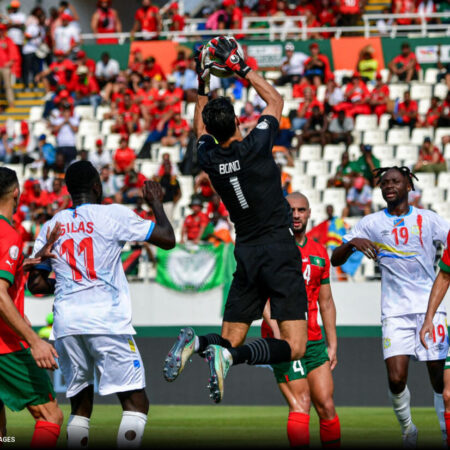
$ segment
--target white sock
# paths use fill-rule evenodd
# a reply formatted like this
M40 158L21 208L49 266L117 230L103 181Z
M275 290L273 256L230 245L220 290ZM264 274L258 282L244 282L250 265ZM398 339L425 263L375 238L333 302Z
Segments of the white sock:
M90 419L86 417L82 416L74 415L70 415L67 426L67 444L68 448L88 448L89 432L89 427Z
M198 336L196 334L195 338L194 349L195 352L198 352L199 350L200 345Z
M446 442L447 437L446 428L445 418L444 415L445 409L443 399L443 395L438 393L434 392L434 405L438 419L443 438Z
M121 421L117 437L117 444L118 448L139 448L141 444L147 420L147 415L138 412L128 411L123 411L122 421Z
M390 396L395 414L400 424L403 433L411 426L412 422L411 412L410 407L410 393L408 387L406 386L403 392L399 394L394 394L389 391L389 396Z

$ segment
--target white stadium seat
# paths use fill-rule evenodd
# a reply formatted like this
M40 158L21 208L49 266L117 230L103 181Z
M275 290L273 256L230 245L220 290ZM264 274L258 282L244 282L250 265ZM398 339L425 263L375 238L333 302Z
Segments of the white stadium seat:
M389 121L392 115L384 113L386 114L382 114L379 121L379 127L378 125L379 130L386 131L388 130L389 125Z
M382 196L381 189L377 187L373 189L372 198L372 204L374 205L374 209L377 210L383 207L385 207L386 203Z
M97 139L102 138L102 136L100 135L87 135L84 137L83 148L89 151L95 151L96 147L95 142L96 144Z
M329 188L324 190L323 196L322 203L326 204L330 204L345 203L346 199L346 195L345 190L344 188Z
M355 144L351 144L348 149L350 160L353 161L357 159L361 156L360 146Z
M419 100L418 105L418 113L421 115L426 115L427 112L430 107L430 100L429 98L427 99L423 99Z
M398 158L394 158L390 159L387 158L385 159L380 160L380 163L382 167L398 166L401 163L399 159Z
M432 128L416 128L412 130L411 139L411 143L417 145L422 145L425 138L425 137L429 137L432 141L433 140L434 134L434 129Z
M109 106L102 105L98 106L96 111L95 118L100 121L104 120L104 115L111 112L111 107Z
M383 82L386 83L388 78L389 73L389 69L385 69L387 68L383 69L382 69L379 71L381 75L382 79Z
M436 177L434 173L420 173L416 174L416 175L418 179L414 182L421 190L425 190L434 188L436 183L435 182Z
M51 129L47 126L47 122L42 120L41 121L35 122L33 125L33 130L32 132L34 136L38 137L42 134L46 134L50 133Z
M180 148L177 146L161 146L159 149L159 160L162 161L162 155L166 153L170 154L170 160L174 163L176 163L180 161Z
M364 134L363 140L364 144L374 145L379 144L384 144L385 142L385 131L373 130L371 131L365 131Z
M290 85L286 85L284 86L277 86L276 88L279 93L279 94L283 96L285 100L289 100L292 99L292 86Z
M111 134L111 127L114 125L115 121L116 120L110 119L105 119L107 120L103 120L101 126L101 134L106 136L110 134Z
M450 190L450 172L442 172L438 175L438 179L437 186L445 189ZM449 204L450 206L450 202L449 200Z
M423 84L413 83L411 87L411 98L414 100L428 99L431 97L432 93L432 86L428 84Z
M79 106L75 106L74 111L76 115L83 119L93 120L94 118L94 109L92 106L88 105L84 106L85 105L81 105Z
M317 160L321 159L321 146L319 145L311 145L305 144L300 147L300 158L299 156L300 161L310 161Z
M439 203L444 201L444 190L443 188L435 187L428 187L430 188L423 189L421 199L421 201L424 206L433 203Z
M414 145L398 145L396 149L396 158L400 159L401 160L412 160L417 161L418 155L418 147Z
M369 115L361 114L356 117L355 125L355 129L359 131L377 130L378 126L378 119L376 115Z
M450 202L434 202L434 200L431 204L431 208L438 214L447 220L450 220Z
M408 84L404 83L400 84L390 84L389 87L389 96L391 100L401 99L402 101L404 94L404 92L408 91Z
M115 151L119 146L120 142L121 135L118 133L111 133L106 136L106 139L104 145L106 149Z
M398 145L405 144L409 143L410 137L410 131L408 127L402 127L400 128L394 128L388 131L387 136L387 143L391 144L392 145Z
M30 108L29 117L29 121L31 122L35 122L41 120L44 108L43 106L33 106Z
M351 133L351 134L353 138L353 143L357 145L361 144L362 140L362 132L355 130L354 129Z
M446 97L448 89L445 83L439 83L435 85L433 95L441 99L443 99Z
M306 172L310 175L320 176L327 175L328 173L328 164L326 161L318 160L314 160L307 162Z
M96 136L100 133L100 129L99 122L96 120L86 120L84 119L80 121L80 123L78 133L81 135L96 135Z
M342 154L345 150L345 146L344 145L328 144L329 145L325 145L324 150L323 159L327 161L340 162Z
M313 185L313 181L312 176L306 175L300 175L296 174L292 179L292 187L293 191L298 191L302 192L305 190L312 189Z
M450 127L447 127L443 128L436 128L435 137L434 136L434 141L437 145L441 145L442 143L442 138L445 136L450 136Z
M379 159L390 159L394 158L394 149L392 145L384 145L376 144L378 145L374 145L372 151L375 157Z
M425 83L431 84L435 84L437 81L437 77L439 73L439 69L435 68L429 68L425 70L425 75L424 79Z
M316 97L317 99L322 102L325 100L326 86L327 85L321 85L317 88Z
M137 152L139 152L143 145L147 137L147 133L132 133L129 137L129 147L133 149Z
M283 116L288 116L289 114L292 110L297 111L300 103L300 100L285 100L284 103L283 110L282 112Z
M144 174L147 178L150 178L154 176L160 165L159 163L146 160L141 161L137 160L140 165L140 169L139 167L140 172Z
M446 159L450 159L450 143L448 143L445 145L444 152L444 156ZM448 170L450 170L450 167L448 167Z

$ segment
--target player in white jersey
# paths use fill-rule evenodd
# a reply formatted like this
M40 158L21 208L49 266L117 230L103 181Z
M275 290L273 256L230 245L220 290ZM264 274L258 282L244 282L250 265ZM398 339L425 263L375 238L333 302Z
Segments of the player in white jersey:
M417 441L417 430L412 421L410 409L410 395L407 385L408 366L410 357L426 362L432 386L434 390L434 402L444 440L446 440L442 394L443 390L443 369L448 347L448 339L445 310L441 305L433 321L436 332L436 340L426 349L421 345L419 333L424 320L430 292L435 278L434 263L436 252L436 243L445 241L450 225L434 212L409 206L408 201L408 192L414 188L412 175L407 167L380 168L376 174L387 208L364 217L344 238L344 244L334 250L331 261L334 266L342 265L355 250L363 252L367 257L378 261L381 272L382 294L381 304L382 318L383 352L388 374L390 394L394 410L401 426L404 444L408 446L415 446Z
M60 228L60 234L53 246L54 258L44 265L40 265L30 274L29 287L33 293L55 293L53 331L61 369L68 387L66 395L70 399L72 409L67 428L68 442L69 447L81 448L87 446L89 431L89 422L93 406L94 369L98 376L98 387L100 395L117 394L124 410L117 438L118 446L122 448L140 446L148 414L148 401L145 391L145 374L142 360L133 337L135 333L131 321L131 304L129 291L120 256L123 245L128 241L147 241L166 249L172 248L175 244L174 233L161 205L162 191L160 184L150 181L146 182L143 191L144 198L153 209L157 223L142 219L127 207L118 204L101 205L102 187L98 172L90 162L80 161L70 165L64 177L74 206L58 213L43 226L35 244L34 254L47 244L48 231ZM48 278L52 269L56 276L56 282Z

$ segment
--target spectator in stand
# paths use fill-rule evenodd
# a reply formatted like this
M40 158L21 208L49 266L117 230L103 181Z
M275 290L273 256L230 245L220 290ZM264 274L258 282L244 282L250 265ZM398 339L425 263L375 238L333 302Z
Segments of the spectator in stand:
M411 131L415 127L418 117L418 107L417 102L411 99L409 91L405 91L404 96L404 101L398 104L398 107L393 111L392 116L389 121L389 128L392 128L394 126L409 126Z
M241 133L245 136L256 126L261 115L255 108L253 104L249 100L245 104L243 112L239 117L239 126Z
M422 125L425 127L436 127L441 114L442 108L443 107L439 104L439 100L440 101L438 97L432 97L430 106L427 112Z
M176 79L173 75L169 75L167 79L167 89L161 94L164 96L166 105L173 107L179 107L181 110L181 103L184 97L184 92L182 88L176 86Z
M128 145L128 138L125 136L121 136L119 147L113 155L115 173L120 174L125 174L131 170L134 170L135 165L136 155L134 151Z
M204 213L202 211L203 204L201 199L194 197L189 206L192 210L194 212L186 217L183 225L181 235L180 244L184 244L186 240L194 243L195 244L199 243L209 222L208 216Z
M298 145L300 148L304 144L320 143L322 146L326 145L328 138L327 134L328 124L328 120L322 109L318 105L312 106L312 111L311 115L307 120L302 130L302 134L298 138Z
M236 0L224 0L222 4L226 13L230 19L230 29L243 29L243 13L242 9L236 6ZM244 34L238 34L234 36L236 39L240 39L244 38Z
M136 11L134 24L130 34L132 40L135 39L135 32L142 32L142 37L136 39L141 40L149 40L158 39L158 35L162 28L162 22L158 7L152 4L152 0L142 0L141 7Z
M416 12L415 0L392 0L392 12L396 14L402 14L403 16L407 16L408 14L412 14ZM408 17L400 17L396 19L396 23L400 25L408 25L412 24L412 19Z
M161 144L164 146L171 146L178 145L182 147L182 148L186 148L188 142L189 136L190 127L187 121L181 117L181 113L177 110L169 121L167 129L167 135L161 138Z
M109 166L112 162L110 153L104 149L103 143L102 139L98 138L95 143L95 151L91 151L89 156L89 160L96 169L100 172L103 167L107 165Z
M173 172L173 167L170 161L170 158L164 158L162 165L162 170L160 170L159 174L154 177L154 180L159 182L162 187L164 195L163 200L164 209L169 220L172 221L174 209L177 203L181 197L181 191L179 183L177 177Z
M24 33L26 26L25 26L27 17L20 9L21 5L19 0L12 0L8 6L7 9L6 23L8 31L7 35L14 43L17 46L18 52L20 56L22 80L26 86L27 80L23 79L24 72L23 65L24 61L22 52L24 43Z
M359 72L354 72L351 81L347 84L344 95L345 101L335 107L335 111L344 110L348 116L354 117L359 114L370 114L371 110L368 103L370 94L365 84L361 79Z
M35 80L37 83L42 81L47 92L54 91L59 87L66 86L72 78L73 74L76 69L76 65L72 61L65 57L64 51L60 50L56 50L54 53L54 60L49 67L36 75Z
M137 105L140 105L140 113L145 123L144 128L148 130L150 127L152 118L150 112L154 105L156 100L159 96L159 91L157 87L153 86L150 77L144 76L141 81L139 89L137 90L135 100ZM183 91L181 89L181 95L183 95Z
M96 61L90 58L88 58L86 53L84 50L80 50L76 53L75 58L75 63L77 67L84 66L88 68L88 71L90 75L95 75L96 65Z
M53 145L45 140L47 135L43 134L39 136L38 142L37 149L36 149L39 154L40 159L43 160L46 166L51 167L54 165L56 158L56 151Z
M73 18L70 14L66 13L62 13L60 17L61 19L61 25L55 28L54 35L54 39L53 46L55 51L60 50L67 56L69 56L75 52L81 42L81 36L79 28L71 24Z
M338 25L345 27L356 26L358 20L361 14L362 8L365 2L361 0L337 0L339 16Z
M168 13L168 17L170 21L169 30L172 31L180 31L184 30L185 22L185 18L184 16L179 14L179 10L178 3L174 0L169 6L167 13Z
M145 209L145 202L143 198L144 197L137 197L136 202L136 206L133 210L138 216L145 220L154 220L154 216L153 211Z
M349 152L347 150L342 153L341 159L341 163L337 166L335 175L327 181L327 187L343 187L348 191L353 184L353 180L358 174L359 168L354 162L350 161Z
M372 146L368 145L360 144L360 150L362 155L355 161L354 166L357 170L356 171L362 175L368 182L372 188L374 185L374 177L373 170L380 168L380 163L379 159L374 156L372 152Z
M188 63L185 61L180 61L177 65L175 70L172 75L175 79L175 86L182 88L185 94L185 101L190 102L195 101L197 97L197 92L198 84L196 72L188 68Z
M285 56L282 62L281 67L282 76L277 80L276 79L276 84L279 86L289 83L295 84L300 82L300 80L303 75L304 71L304 64L308 57L304 53L300 52L295 52L295 47L292 42L288 42L285 46Z
M220 219L228 220L229 214L225 206L220 197L216 192L211 197L210 201L208 202L206 214L211 220L215 216L219 216Z
M274 39L284 41L287 39L292 39L293 37L291 30L293 28L296 26L295 22L289 18L289 9L286 4L286 0L278 0L276 3L276 9L271 9L269 16L274 17L278 17L280 20L275 21L271 23L271 27L273 34Z
M367 45L361 49L356 66L356 72L359 72L363 81L365 82L374 80L376 76L378 69L379 64L375 57L375 48L371 45Z
M110 166L106 165L101 169L100 173L100 177L102 185L103 203L107 204L114 203L121 203L121 196L120 192L122 185L120 181L119 177L112 173Z
M389 34L389 30L392 25L393 25L394 21L393 19L388 19L387 17L385 18L379 18L376 22L376 26L378 31L380 35L384 35L385 36ZM387 15L391 14L391 10L387 7L383 9L383 14L387 16Z
M420 148L418 160L414 167L414 172L425 172L438 174L447 170L447 165L445 160L442 154L437 147L433 145L430 138L426 137L421 148Z
M300 103L297 111L297 115L292 120L292 130L298 130L302 129L312 114L313 107L317 106L323 112L323 107L322 103L315 98L313 94L313 90L310 88L306 88L304 91L304 102Z
M50 122L53 134L56 136L57 152L63 154L65 164L67 165L76 158L77 154L76 143L76 137L78 130L80 120L79 117L73 114L71 105L65 101L60 107L60 115L51 118Z
M432 0L419 0L416 12L421 15L425 16L425 20L428 22L432 21L434 24L436 19L428 17L429 15L437 12L437 9L434 1ZM422 24L422 19L418 18L420 19L415 19L416 23L420 24L421 22Z
M97 82L94 76L89 73L87 66L79 66L76 71L76 75L73 81L73 92L75 96L75 105L91 105L94 110L94 116L97 108L100 104L102 99L99 93L99 87Z
M53 182L54 178L50 177L50 173L51 167L46 164L45 163L42 167L42 175L39 181L41 185L41 189L50 192L53 190Z
M310 9L306 9L304 13L304 15L306 18L306 25L308 29L307 36L308 39L320 39L321 37L320 33L316 31L309 31L309 29L314 28L320 28L321 24L320 23L317 19L315 15Z
M156 102L155 105L151 108L150 113L151 120L150 125L150 133L146 140L146 144L150 145L156 142L160 142L163 137L167 136L168 130L168 125L171 118L177 113L181 113L178 105L172 106L166 105L165 98L162 94L155 99Z
M115 132L130 134L139 131L139 124L140 110L138 106L134 103L133 98L133 91L127 89L123 95L123 100L118 102L117 106L112 103L111 112L111 117L121 118L123 120L121 122L117 121L115 125L116 125ZM117 127L118 123L121 126Z
M450 89L450 62L448 62L444 65L441 60L441 46L439 46L437 52L438 59L437 66L440 72L437 76L437 81L438 83L444 80L446 84L448 89ZM450 3L449 5L449 13L450 11Z
M204 201L209 201L212 196L214 192L211 182L208 175L202 171L194 178L194 190L197 196L201 198Z
M343 92L341 88L337 84L334 77L334 74L331 74L331 76L327 82L325 93L324 105L325 111L328 114L334 112L336 106L345 101Z
M172 163L170 155L171 154L166 152L162 154L162 161L158 169L155 174L155 176L159 176L159 177L163 176L166 170L166 165L170 165L170 171L171 175L179 175L177 165Z
M322 0L319 11L318 16L317 16L320 23L321 27L334 27L336 24L336 12L335 8L332 4L331 0ZM331 33L322 33L322 37L325 39L329 39L332 35Z
M345 111L342 110L338 112L336 117L332 119L328 128L329 135L330 139L330 143L335 144L344 143L348 147L352 143L353 139L351 132L353 131L354 127L354 122L352 118L345 115Z
M420 66L416 58L415 53L411 51L410 45L406 42L404 42L401 47L401 53L398 55L388 64L389 72L387 83L390 83L393 75L396 75L399 81L403 81L409 83L413 80L418 80L418 74L420 70Z
M52 190L53 191L49 192L48 199L49 203L47 209L48 214L52 216L61 211L70 207L72 202L68 191L66 187L63 183L62 179L54 178L52 185Z
M369 104L371 108L371 112L377 115L378 119L380 119L381 115L387 112L387 106L389 99L389 89L388 85L383 83L381 74L376 74L376 83L374 89L370 92L369 99Z
M116 78L119 74L120 70L119 64L117 60L111 58L108 52L103 52L100 59L96 64L95 71L95 75L99 84L100 89L102 89L109 83L114 82Z
M361 176L354 179L353 185L350 189L347 195L347 205L344 209L341 218L366 216L372 212L372 188L367 183L366 179Z
M450 89L447 93L446 97L443 102L441 110L441 113L437 123L437 127L450 127Z
M138 198L143 196L142 189L145 183L146 178L143 174L132 169L127 172L124 179L124 183L122 189L122 203L128 204L132 204L136 203Z
M6 34L6 30L7 28L5 24L0 23L0 73L4 88L8 105L10 108L14 106L14 95L11 83L11 73L14 65L17 61L19 56L17 47L11 39Z
M310 53L310 57L304 61L304 76L308 79L310 83L316 85L314 86L319 86L329 80L331 75L330 64L327 56L320 53L319 45L315 42L309 45Z
M119 16L116 10L111 7L112 0L97 0L97 8L92 17L91 22L91 27L94 34L99 34L122 33L122 24ZM118 39L110 37L108 38L97 38L97 44L118 44Z
M32 181L32 187L27 193L25 197L20 202L27 206L32 217L36 211L41 210L45 208L49 205L49 195L47 191L43 191L40 184L39 180L36 179Z

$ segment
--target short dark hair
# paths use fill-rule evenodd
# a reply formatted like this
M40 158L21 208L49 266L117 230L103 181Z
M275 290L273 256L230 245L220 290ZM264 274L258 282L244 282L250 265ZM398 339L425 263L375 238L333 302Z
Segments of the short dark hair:
M99 174L93 165L88 161L77 161L69 166L65 174L65 182L69 192L72 197L81 194L88 194L96 182L100 183L100 179Z
M229 98L223 97L219 97L209 101L204 108L202 112L202 116L207 132L216 138L219 143L224 142L233 136L236 130L236 118L234 108Z
M410 44L406 42L403 42L401 46L402 50L404 48L410 48Z
M12 191L14 187L19 185L18 179L15 171L6 167L0 167L0 198L2 198L8 193Z

